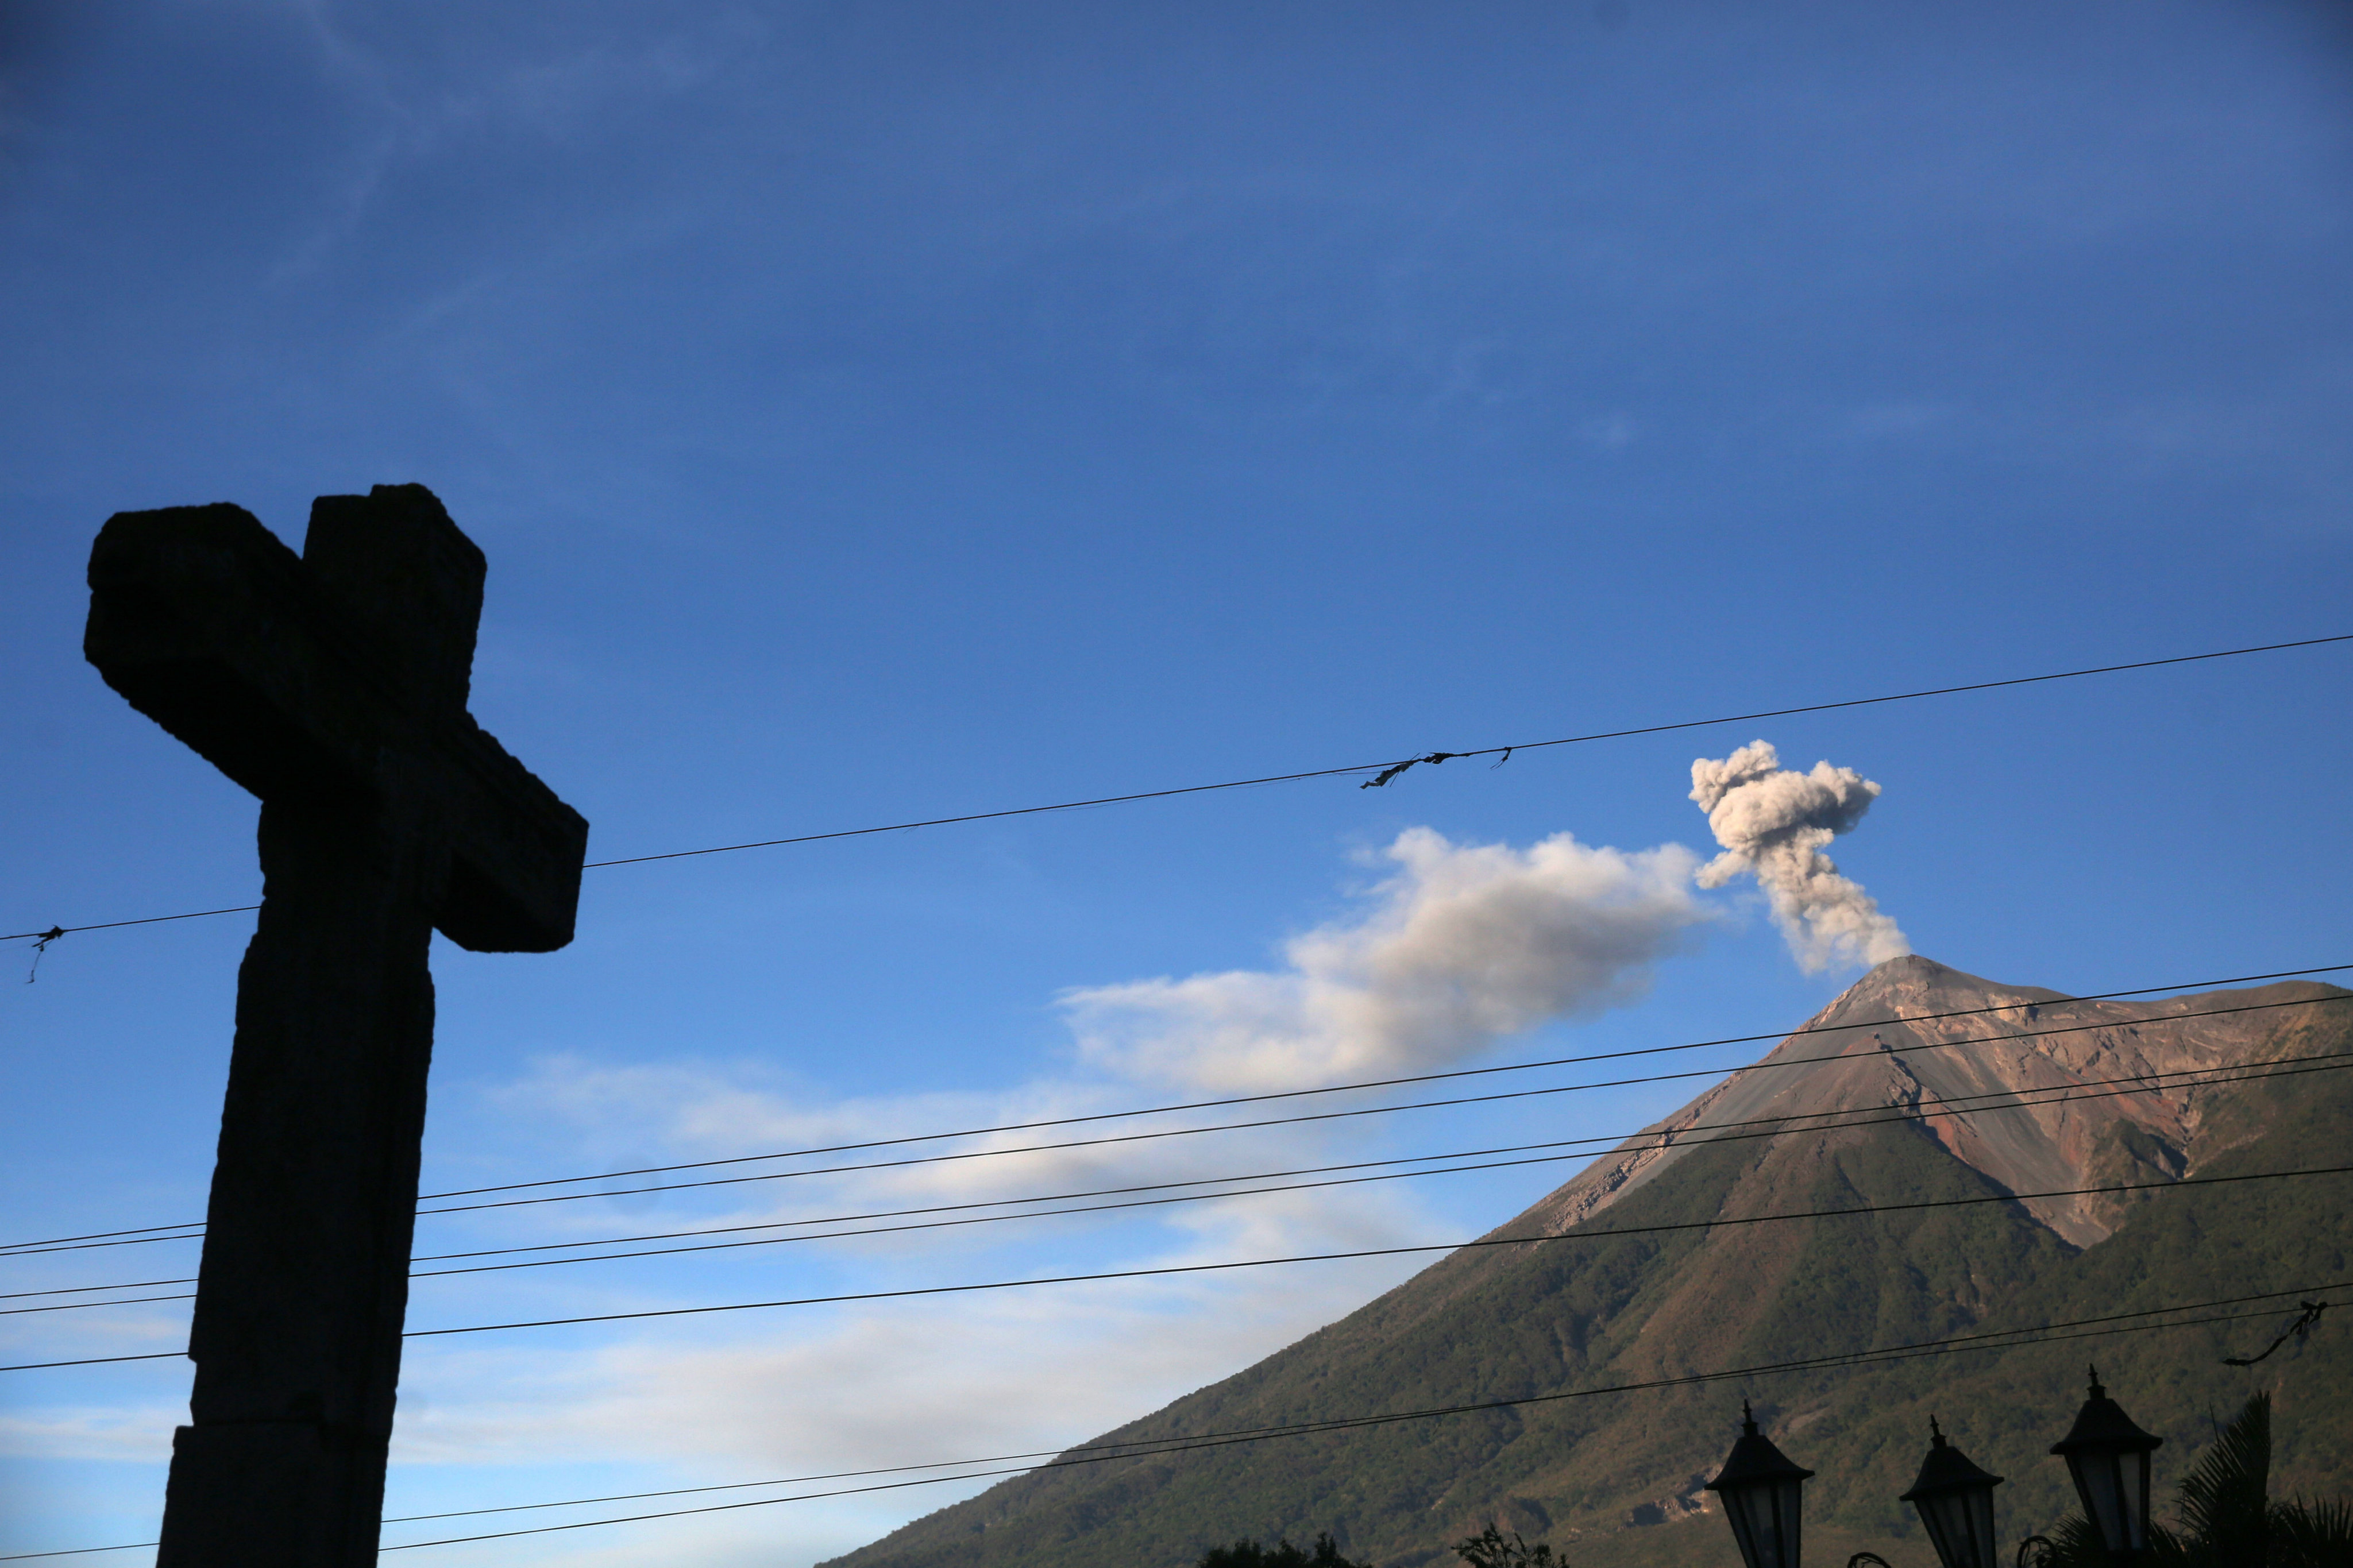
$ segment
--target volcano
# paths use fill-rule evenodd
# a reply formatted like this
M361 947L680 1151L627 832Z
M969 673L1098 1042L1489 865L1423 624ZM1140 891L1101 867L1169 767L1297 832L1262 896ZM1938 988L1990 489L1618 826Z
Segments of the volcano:
M1976 1462L2010 1478L1999 1500L2011 1537L2047 1528L2073 1504L2063 1466L2046 1454L2079 1400L2087 1353L2140 1424L2165 1436L2159 1482L2192 1460L2216 1411L2266 1385L2279 1401L2273 1492L2347 1490L2353 1441L2334 1412L2353 1376L2345 1334L2322 1332L2251 1370L2223 1367L2222 1358L2269 1338L2294 1304L2235 1300L2346 1281L2353 1177L2326 1175L2165 1189L2186 1179L2341 1165L2353 1121L2353 992L2303 981L2158 1000L2076 1000L2056 991L1997 984L1913 955L1880 964L1769 1053L1621 1145L1485 1237L1282 1352L1096 1440L1090 1447L1489 1403L1483 1410L1030 1471L836 1561L839 1568L1186 1566L1215 1542L1333 1533L1349 1556L1398 1568L1454 1562L1449 1544L1492 1523L1552 1542L1580 1568L1738 1562L1703 1484L1731 1444L1744 1396L1774 1442L1821 1475L1809 1487L1810 1545L1816 1555L1925 1543L1897 1499L1925 1449L1931 1412ZM1904 1346L1937 1352L1842 1366L1785 1365ZM1884 1213L1739 1225L1757 1215L1859 1207ZM2019 1330L1982 1349L1947 1345Z

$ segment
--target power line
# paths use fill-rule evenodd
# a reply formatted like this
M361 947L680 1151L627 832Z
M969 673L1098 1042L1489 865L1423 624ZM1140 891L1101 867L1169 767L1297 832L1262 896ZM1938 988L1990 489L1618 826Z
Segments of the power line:
M413 1522L776 1486L803 1485L829 1480L944 1469L968 1470L971 1466L1100 1453L1110 1458L1149 1458L1189 1446L1238 1438L1282 1436L1362 1422L1399 1420L1586 1396L1609 1390L1578 1391L1367 1416L1340 1417L1164 1437L1144 1437L965 1458L787 1478L465 1510L411 1516L386 1516L382 1523ZM2353 1287L2353 1280L2147 1309L2010 1330L1984 1330L1907 1346L1844 1352L1691 1376L1706 1380L1785 1370L1862 1356L1896 1355L1924 1348L2037 1334L2055 1330L2281 1300ZM2251 1316L2269 1316L2278 1309L2265 1309ZM969 1479L968 1475L952 1475L938 1479Z
M1373 1167L1451 1160L1480 1160L1478 1163L1428 1166L1419 1169L1018 1213L961 1217L853 1230L808 1232L626 1253L565 1257L411 1272L415 1279L657 1257L1088 1214L1540 1164L1585 1158L1585 1146L1607 1144L1623 1152L1797 1136L1977 1114L1985 1110L2230 1085L2353 1068L2353 1051L2220 1068L2183 1069L2016 1091L2005 1089L1924 1102L1917 1109L1880 1115L1868 1109L1805 1113L1695 1125L1679 1131L1619 1133L1486 1149L1013 1198L592 1240L546 1243L416 1258L414 1263L510 1257L519 1253L637 1243L943 1214L1018 1204L1064 1202L1226 1184L1366 1171ZM194 1277L0 1294L4 1300L197 1283ZM194 1299L177 1294L0 1310L2 1316ZM1525 1158L1485 1160L1496 1154L1526 1154ZM1659 1139L1650 1145L1632 1143L1641 1136ZM1570 1150L1535 1155L1535 1150Z
M2067 1333L2022 1330L1988 1337L1984 1343L1928 1343L1875 1353L1862 1352L1535 1396L1483 1402L1422 1412L1303 1424L1293 1429L1174 1445L1153 1449L988 1471L977 1471L746 1501L405 1543L378 1550L392 1551L463 1543L772 1505L955 1481L1032 1473L1039 1470L1152 1458L1293 1436L1306 1436L1609 1394L1636 1392L1813 1370L1832 1370L1972 1352L1996 1351L2128 1333L2169 1331L2274 1316L2276 1308L2161 1323L2116 1326Z
M67 1237L0 1246L0 1260L16 1258L38 1256L60 1251L83 1250L112 1247L203 1239L203 1222L189 1222L188 1226L142 1227L132 1230L96 1234L90 1238ZM163 1231L185 1232L182 1234L149 1234ZM121 1240L104 1239L112 1237L127 1237Z
M1841 1058L1835 1054L1753 1063L1734 1068L1710 1068L1493 1093L1119 1135L1111 1137L908 1158L897 1160L660 1184L608 1192L578 1193L419 1210L420 1216L770 1181L1155 1141L1217 1131L1245 1131L1504 1101L1817 1064ZM2093 1023L1883 1048L1888 1055L2014 1041L2118 1026L2116 1023ZM2206 1010L2138 1021L2148 1024L2351 1000L2352 996L2307 998ZM1604 1055L1610 1057L1636 1056L1697 1047L1666 1047ZM1841 1028L1868 1028L1868 1023Z
M1775 1363L1598 1388L1363 1416L1340 1417L1170 1438L1145 1438L975 1459L710 1488L685 1489L635 1496L652 1497L766 1485L798 1485L821 1480L965 1466L960 1474L925 1478L925 1483L976 1479L976 1475L1066 1468L1065 1463L1028 1466L1014 1471L974 1472L968 1467L1017 1459L1087 1454L1100 1457L1070 1464L1154 1458L1205 1447L1339 1430L1695 1383L1888 1360L1914 1359L1929 1351L2003 1349L2039 1342L2034 1337L2055 1331L2305 1295L2305 1290L2273 1292L2101 1316L2028 1328L1987 1331L1876 1351L1839 1352ZM626 1495L388 1519L385 1522L421 1522L428 1520L636 1500ZM2111 1331L2139 1331L2270 1316L2278 1309L2268 1308L2253 1312ZM2341 1282L2309 1289L2320 1292L2347 1288Z
M456 1190L420 1195L420 1202L576 1183L899 1146L909 1144L1269 1102L1710 1048L1871 1027L1871 1023L1803 1026L1799 1028L1479 1068L1451 1069L1313 1088L1220 1098L758 1154ZM2002 1003L1874 1022L1883 1025L1921 1023L2017 1011L2024 1007L2054 1007L2171 991L2212 989L2342 972L2353 964L2334 965L2098 993L2045 1004Z
M2132 1323L2128 1321L2344 1289L2353 1282L2341 1282L2092 1317L2013 1330L1981 1331L1926 1342L1548 1394L1166 1438L1146 1438L977 1458L796 1478L388 1518L384 1522L409 1522L773 1486L960 1467L955 1473L871 1486L457 1538L401 1543L379 1552L417 1549L714 1512L1136 1458L1146 1458L1215 1447L1622 1394L1813 1370L1835 1370L1947 1354L2004 1350L2127 1333L2164 1331L2271 1316L2276 1308L2159 1323ZM1 1562L153 1548L153 1542L0 1556ZM1050 1463L975 1471L969 1466L1050 1457Z
M1562 746L2028 685L2353 641L2353 633L1950 686L1500 745L1461 752L1433 752L1409 758L1154 790L1031 806L957 815L891 824L624 858L586 864L584 868L602 868L1065 811L1290 782L1362 773L1382 774L1378 784L1413 765ZM259 904L50 929L56 935L254 910ZM50 932L30 931L0 937L0 941L37 939Z
M420 1201L702 1169L1307 1097L1704 1049L1724 1046L1945 1020L2198 988L2218 988L2340 972L2353 964L2334 965L2101 993L2045 1003L2005 1003L1900 1018L1806 1026L1778 1034L1764 1033L1324 1087L1113 1111L562 1178L551 1178L422 1195ZM1714 1068L1588 1083L1083 1140L623 1189L426 1209L420 1215L446 1214L895 1168L935 1163L1057 1152L1228 1131L1241 1131L1639 1085L1713 1075L1725 1069ZM2127 1026L2155 1026L2211 1016L2353 1000L2352 994L2200 1010L2133 1020L2101 1021L1884 1048L1891 1055ZM201 1234L201 1222L191 1222L0 1245L0 1258L155 1241L193 1239ZM1836 1054L1755 1062L1729 1071L1748 1072L1838 1060Z
M405 1339L817 1305L979 1292L1044 1286L1220 1272L1285 1265L1461 1251L1472 1248L1658 1235L1820 1218L1862 1216L2140 1191L2176 1191L2186 1188L2353 1173L2353 1165L2092 1186L1848 1207L1551 1233L1284 1257L1125 1269L1081 1274L610 1313L404 1331ZM184 1351L0 1365L0 1373L170 1358L187 1353Z
M185 1359L188 1352L184 1349L163 1352L149 1352L106 1357L79 1358L39 1363L22 1363L0 1367L0 1373L25 1370L41 1370L74 1366L108 1364L164 1359Z
M1231 1440L1299 1435L1355 1424L1406 1420L1628 1391L1612 1387L1366 1416L1332 1418L1176 1436L1130 1439L962 1459L771 1479L385 1518L383 1523L411 1522L776 1486L803 1485L823 1481L925 1470L957 1469L965 1473L933 1478L940 1481L971 1479L970 1466L1097 1453L1108 1459L1146 1458ZM1899 1358L1932 1346L1940 1348L1989 1340L2013 1340L2051 1331L2304 1296L2353 1287L2353 1280L2117 1313L2012 1330L1987 1330L1911 1345L1834 1354L1690 1376L1693 1380L1713 1380L1803 1368L1823 1363L1880 1357ZM2271 1308L2211 1322L2272 1315L2279 1309ZM1976 1348L2008 1348L1997 1345L1972 1345ZM2147 1325L2152 1329L2188 1325ZM1029 1469L1055 1468L1052 1464Z
M1544 1234L1525 1237L1477 1238L1464 1242L1360 1249L1332 1253L1107 1271L1088 1274L854 1293L769 1301L654 1310L406 1331L403 1338L437 1337L457 1334L865 1300L887 1300L1115 1279L1226 1271L1298 1263L1355 1260L1372 1258L1452 1252L1473 1247L1529 1245L1563 1240L1596 1240L1808 1219L1920 1211L2040 1199L2352 1173L2353 1164L2309 1169L2129 1184L1821 1210Z
M1620 1144L1629 1141L1629 1135L1606 1136L1562 1141L1558 1143L1577 1146L1572 1152L1468 1164L1435 1165L1424 1169L1346 1177L1334 1180L1296 1183L1283 1186L1239 1189L1179 1196L1146 1199L1133 1203L1089 1205L1085 1207L1040 1210L1021 1214L934 1222L928 1225L883 1227L888 1230L932 1228L949 1224L987 1223L996 1219L1020 1219L1099 1212L1113 1208L1216 1199L1303 1190L1308 1188L1419 1177L1427 1175L1466 1173L1588 1157L1585 1149L1595 1143ZM2030 1091L2046 1094L2047 1100L2027 1100L2008 1091L1980 1096L1958 1097L1950 1101L1938 1101L1936 1107L1914 1112L1862 1119L1845 1122L1828 1122L1819 1126L1736 1133L1714 1137L1685 1137L1684 1141L1694 1145L1837 1131L1852 1126L1871 1126L1902 1121L1928 1120L1939 1114L1967 1115L1982 1107L1956 1110L1952 1109L1976 1100L2017 1099L2028 1105L2046 1103L2051 1100L2071 1100L2138 1092L2156 1092L2164 1088L2203 1087L2207 1084L2168 1085L2144 1079L2134 1088L2106 1090L2097 1094L2082 1094L2059 1090ZM2274 1077L2296 1076L2311 1071L2341 1070L2353 1064L2353 1060L2331 1060L2318 1057L2280 1059L2288 1062L2309 1062L2316 1065L2276 1072L2246 1072L2239 1076L2214 1078L2211 1083L2221 1084L2253 1081ZM1346 1166L1305 1169L1295 1173L1271 1173L1265 1176L1240 1176L1197 1179L1191 1182L1153 1184L1169 1186L1190 1186L1219 1182L1265 1180L1289 1174L1307 1175L1353 1168ZM785 1239L820 1239L882 1234L882 1230L823 1232L808 1237L796 1237ZM1472 1159L1486 1152L1472 1151L1457 1154L1424 1156L1419 1160ZM1497 1153L1517 1153L1548 1146L1540 1144L1492 1151ZM700 1248L675 1248L655 1253L617 1255L622 1257L659 1256ZM422 1277L435 1277L478 1270L431 1270ZM1051 1198L1003 1200L998 1203L1067 1201ZM839 1221L824 1220L796 1222L805 1224L852 1223L847 1219ZM601 1257L592 1259L560 1258L546 1261L560 1262L609 1259ZM1657 1148L1672 1147L1672 1137L1662 1137ZM1387 1161L1358 1163L1362 1164L1389 1164L1408 1162ZM2353 1058L2353 1053L2328 1053L2328 1057ZM2150 1075L2152 1080L2184 1075ZM1720 1123L1714 1127L1750 1125L1754 1123ZM1713 1131L1711 1127L1691 1129L1694 1133ZM1786 1121L1799 1119L1788 1117L1764 1120ZM909 1215L935 1211L916 1210L904 1211ZM537 1247L505 1250L543 1250ZM873 1217L897 1217L894 1214ZM743 1245L762 1245L758 1241ZM501 1264L500 1268L517 1267ZM1147 1187L1129 1190L1151 1190ZM1097 1195L1082 1194L1074 1196Z
M2030 1106L2186 1088L2211 1087L2353 1067L2353 1053L2326 1053L2317 1057L2275 1058L2274 1062L2175 1071L2016 1091L2005 1089L1935 1100L1918 1110L1881 1116L1855 1110L1814 1112L1698 1125L1677 1133L1614 1133L1521 1145L1134 1185L1025 1198L1011 1198L584 1241L557 1242L418 1257L412 1262L448 1261L587 1247L607 1246L943 1214L1018 1204L1063 1202L1250 1181L1362 1171L1374 1167L1555 1150L1570 1152L1263 1187L1250 1187L1074 1207L966 1217L846 1231L823 1231L630 1253L560 1258L411 1273L413 1279L680 1254L1076 1215L1496 1169L1582 1158L1590 1144L1626 1146L1636 1137L1657 1136L1656 1148L1785 1137L1928 1120L1939 1115L1970 1115L1984 1108L1978 1101L2001 1101ZM159 1280L5 1293L0 1300L197 1283L192 1277ZM0 1310L1 1316L193 1299L181 1295ZM1769 1124L1773 1130L1701 1137L1701 1133ZM2290 1063L2319 1064L2277 1071L2253 1070ZM2078 1092L2111 1083L2130 1087ZM1792 1121L1811 1122L1804 1127L1780 1126Z
M0 941L34 940L53 940L57 937L83 931L120 928L258 910L261 907L258 904L192 911L130 920L99 922L69 928L53 927L45 931L16 933L0 937Z

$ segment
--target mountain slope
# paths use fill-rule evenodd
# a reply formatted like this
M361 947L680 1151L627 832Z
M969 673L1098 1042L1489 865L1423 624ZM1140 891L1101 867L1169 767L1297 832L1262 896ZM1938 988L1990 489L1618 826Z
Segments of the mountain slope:
M1784 1447L1823 1471L1810 1505L1831 1528L1883 1543L1905 1526L1891 1500L1917 1461L1928 1397L1979 1462L2019 1476L2004 1502L2045 1523L2060 1501L2042 1453L2078 1397L2075 1344L1622 1394L1578 1390L1945 1337L1982 1326L2039 1322L2343 1279L2344 1179L1968 1206L1623 1236L1630 1227L2000 1194L2231 1169L2316 1164L2353 1128L2353 1076L2327 1071L2231 1088L2140 1088L2109 1080L2353 1049L2353 1006L2265 1006L2347 994L2307 984L2147 1003L2071 1003L2054 993L2000 986L1913 957L1881 966L1771 1053L1491 1234L1498 1241L1569 1231L1575 1238L1464 1249L1286 1351L1109 1436L1113 1439L1174 1436L1532 1395L1577 1395L1507 1409L1030 1473L839 1560L845 1568L930 1568L934 1564L1187 1564L1217 1540L1332 1530L1351 1555L1416 1568L1490 1520L1567 1544L1584 1563L1735 1561L1721 1521L1700 1521L1702 1481L1729 1446L1735 1401L1746 1392ZM2266 1320L2094 1342L2102 1358L2145 1372L2147 1392L2112 1373L2117 1391L2152 1429L2221 1391L2205 1347L2173 1366L2199 1333L2258 1338ZM2297 1448L2292 1397L2282 1402L2284 1477L2321 1474L2346 1456L2322 1440Z

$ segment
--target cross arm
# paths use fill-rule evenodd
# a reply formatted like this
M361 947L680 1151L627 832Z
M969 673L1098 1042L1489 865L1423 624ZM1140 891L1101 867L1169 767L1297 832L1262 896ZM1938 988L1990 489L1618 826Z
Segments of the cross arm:
M370 634L390 626L383 606L358 602L351 579L332 584L241 508L225 504L116 514L93 546L85 654L110 686L259 798L363 805L394 790L416 791L453 851L448 889L434 921L454 942L477 951L553 951L571 939L588 825L472 721L461 704L403 663L397 640ZM479 604L479 555L433 502L427 516L385 514L387 529L441 530L473 557L473 603ZM408 501L406 488L348 503ZM467 612L462 657L470 658L472 626Z

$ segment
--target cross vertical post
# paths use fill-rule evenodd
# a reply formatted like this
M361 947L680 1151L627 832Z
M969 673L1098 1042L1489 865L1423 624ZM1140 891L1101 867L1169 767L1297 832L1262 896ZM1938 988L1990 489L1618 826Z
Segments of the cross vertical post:
M571 940L588 825L478 727L466 710L485 562L428 490L415 484L317 500L299 558L241 508L220 505L116 514L92 551L86 657L123 697L259 798L263 906L239 974L236 1030L188 1354L195 1363L190 1423L175 1432L158 1568L371 1568L375 1562L400 1358L434 1021L428 949L434 929L473 951L548 952Z

